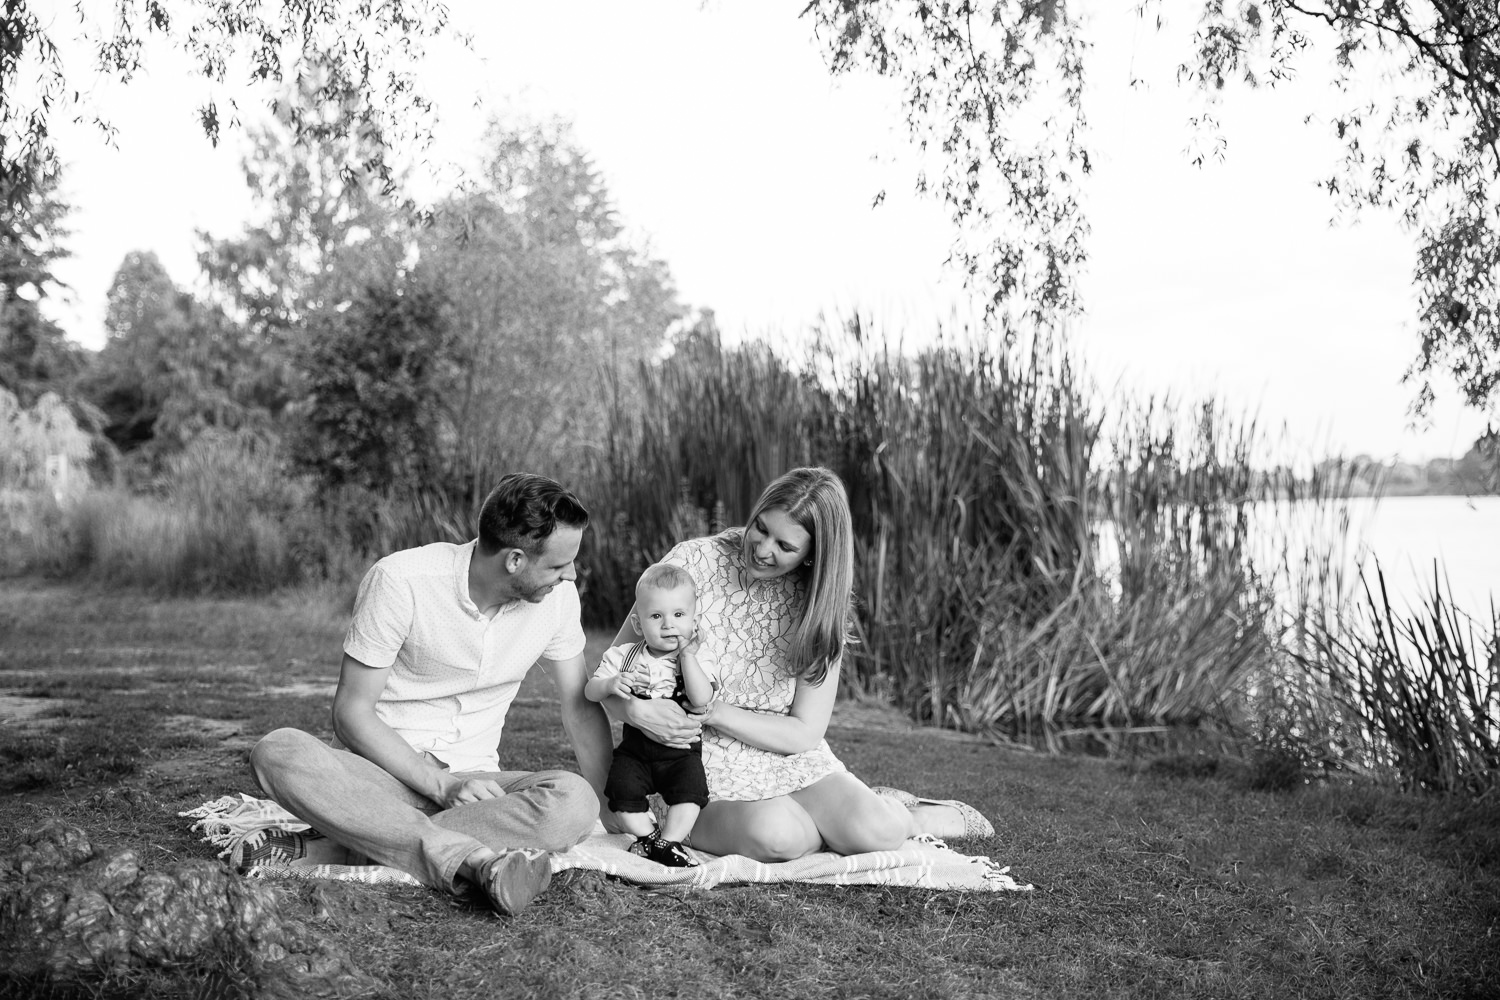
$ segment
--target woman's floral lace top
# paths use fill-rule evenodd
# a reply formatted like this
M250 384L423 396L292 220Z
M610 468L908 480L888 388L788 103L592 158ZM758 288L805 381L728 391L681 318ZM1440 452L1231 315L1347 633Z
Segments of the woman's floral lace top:
M718 658L718 697L737 707L768 713L789 713L797 682L784 668L789 638L804 602L805 583L789 576L761 582L746 578L738 531L678 543L662 560L686 568L697 585L699 622L702 641ZM761 750L707 727L704 731L702 756L712 799L755 800L788 794L845 768L823 740L812 750L790 755Z

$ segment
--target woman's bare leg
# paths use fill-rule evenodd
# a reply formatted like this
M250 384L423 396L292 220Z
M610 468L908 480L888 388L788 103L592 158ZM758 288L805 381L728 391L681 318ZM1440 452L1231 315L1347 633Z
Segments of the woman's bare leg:
M686 843L694 848L718 855L738 854L764 862L776 862L796 859L821 849L822 837L816 824L805 809L789 795L755 801L713 801L703 808Z
M838 772L827 776L807 787L791 793L790 798L803 807L811 818L829 849L841 854L852 854L896 849L916 831L912 813L898 802L876 794L860 780L848 772Z
M688 841L695 848L716 854L739 854L767 862L791 860L824 848L846 855L898 848L911 836L926 834L941 838L959 836L963 831L963 817L949 806L921 805L909 809L894 799L878 795L852 774L840 771L790 795L756 801L715 801L702 811Z

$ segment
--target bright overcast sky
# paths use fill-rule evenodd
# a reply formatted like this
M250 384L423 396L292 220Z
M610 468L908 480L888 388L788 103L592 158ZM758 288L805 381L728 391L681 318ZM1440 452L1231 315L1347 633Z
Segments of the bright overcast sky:
M484 117L470 108L476 93L492 107L568 119L605 178L627 226L669 264L686 303L713 308L728 334L794 337L825 314L841 317L857 306L909 341L924 339L958 299L942 268L950 237L940 206L911 197L912 174L893 90L881 81L829 77L798 0L672 0L546 4L451 0L454 22L475 35L473 54L444 51L424 77L443 114L435 157L460 160L474 151ZM1414 393L1399 380L1417 345L1410 279L1414 247L1390 218L1369 212L1354 226L1330 227L1333 205L1313 184L1332 169L1335 146L1301 119L1329 94L1326 80L1312 77L1276 91L1234 95L1216 111L1229 144L1225 161L1194 168L1185 152L1196 101L1173 82L1180 52L1131 16L1132 0L1079 4L1092 27L1089 103L1096 171L1085 190L1093 233L1084 292L1087 312L1072 331L1075 348L1098 383L1189 400L1213 395L1271 427L1287 426L1295 449L1423 458L1461 455L1485 425L1484 418L1442 398L1428 428L1412 430L1405 410ZM56 269L75 295L58 319L84 345L101 344L105 293L119 263L129 250L154 250L183 287L196 282L194 229L231 236L249 211L233 140L214 151L197 131L192 109L202 89L185 85L179 60L158 54L142 79L95 95L120 131L116 150L85 129L60 129L75 255ZM1131 75L1147 77L1149 86L1129 88Z

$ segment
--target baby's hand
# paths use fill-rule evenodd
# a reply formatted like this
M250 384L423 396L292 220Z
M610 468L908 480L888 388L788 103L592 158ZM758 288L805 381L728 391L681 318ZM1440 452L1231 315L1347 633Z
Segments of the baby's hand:
M616 674L612 679L612 685L611 694L628 698L633 696L633 690L630 682L623 674Z

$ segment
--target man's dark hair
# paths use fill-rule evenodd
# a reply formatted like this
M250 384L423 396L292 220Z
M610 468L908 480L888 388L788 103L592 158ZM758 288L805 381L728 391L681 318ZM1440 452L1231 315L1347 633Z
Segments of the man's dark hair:
M559 525L583 529L588 525L589 513L575 495L550 478L532 474L516 473L502 478L483 503L479 517L479 551L490 557L503 549L518 548L530 555L538 554Z

